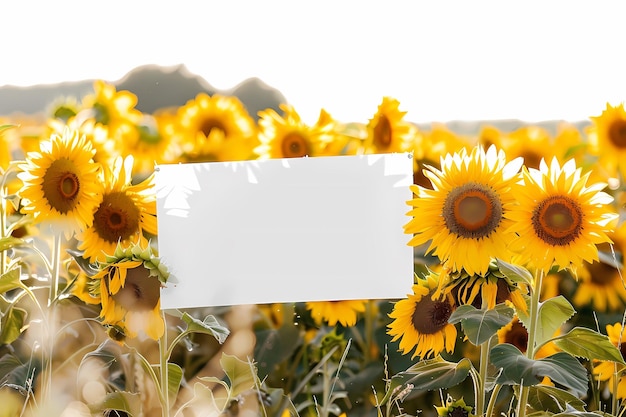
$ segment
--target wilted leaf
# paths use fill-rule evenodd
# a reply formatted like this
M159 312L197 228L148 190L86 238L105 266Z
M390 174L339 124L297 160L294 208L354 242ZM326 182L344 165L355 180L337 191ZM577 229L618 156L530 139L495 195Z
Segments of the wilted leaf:
M611 343L608 337L588 328L576 327L566 334L554 339L554 343L561 349L577 357L581 357L589 360L593 359L611 361L617 362L626 365L619 349Z
M455 324L460 322L464 333L468 340L475 345L479 345L490 339L500 329L511 321L514 315L514 310L504 304L499 304L493 309L477 309L471 305L463 305L458 307L449 318L450 323Z
M446 361L440 357L421 361L404 371L397 374L392 377L390 386L385 396L381 401L381 406L391 399L392 394L396 388L408 384L412 384L416 390L433 390L447 388L457 385L464 381L472 368L471 360L464 358L458 363Z
M498 345L491 349L491 362L502 371L496 380L499 384L531 386L538 384L546 375L554 382L569 388L579 395L586 393L588 382L586 369L580 364L576 358L565 352L560 352L543 359L535 360L527 358L513 345L505 343Z
M202 333L212 335L221 345L225 341L230 332L229 329L222 325L213 315L209 315L202 321L199 320L191 316L187 313L183 313L182 320L188 325L186 331L193 333Z

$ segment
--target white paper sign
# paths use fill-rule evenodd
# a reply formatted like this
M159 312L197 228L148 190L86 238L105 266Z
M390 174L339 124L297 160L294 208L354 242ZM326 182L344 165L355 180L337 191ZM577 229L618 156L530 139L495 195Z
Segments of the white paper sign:
M161 309L285 302L366 299L400 299L410 292L413 281L413 249L407 245L410 238L403 230L409 208L406 203L412 196L409 186L412 182L412 161L409 153L260 160L222 163L199 163L160 165L156 174L159 254L173 275L161 293Z

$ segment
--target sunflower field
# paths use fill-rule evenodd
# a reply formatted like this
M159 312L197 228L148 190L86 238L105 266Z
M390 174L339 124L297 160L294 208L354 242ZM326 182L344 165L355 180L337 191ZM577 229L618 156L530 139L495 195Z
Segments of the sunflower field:
M626 247L626 226L621 220L626 194L626 113L623 104L608 104L582 126L562 122L553 132L534 124L506 132L486 123L476 135L461 135L440 124L426 130L407 120L398 100L386 96L364 121L340 122L322 108L315 124L306 124L292 105L260 111L255 119L235 96L199 94L182 106L145 113L136 108L137 96L100 80L82 100L66 98L52 105L45 117L5 116L0 118L0 416L160 416L164 417L251 416L622 416L626 414L626 284L622 258ZM404 299L284 303L170 310L160 309L160 291L170 279L168 265L159 258L154 166L158 164L393 153L412 152L414 174L403 233L414 252L413 286Z

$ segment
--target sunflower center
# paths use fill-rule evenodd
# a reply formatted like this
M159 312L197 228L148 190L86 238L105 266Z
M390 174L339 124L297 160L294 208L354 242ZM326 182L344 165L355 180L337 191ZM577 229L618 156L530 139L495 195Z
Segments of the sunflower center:
M94 220L93 225L99 237L110 243L127 240L130 236L139 231L140 217L140 213L132 198L123 192L114 192L105 195L102 202L94 215Z
M412 318L413 325L416 331L421 334L434 334L440 331L448 324L448 320L452 313L452 307L447 300L441 300L433 301L431 297L432 294L428 294L415 304L415 309Z
M298 133L293 132L286 135L283 139L281 145L281 149L283 157L303 157L309 154L309 149L307 141Z
M80 180L74 165L69 159L63 158L53 161L46 171L43 177L42 189L45 198L51 207L64 214L72 210L78 203L77 199L80 189Z
M200 129L207 138L214 129L220 130L226 137L227 131L225 126L220 120L212 118L205 118L200 125Z
M526 166L532 168L539 169L541 160L542 160L543 156L539 153L528 150L527 150L522 153L522 155L523 159Z
M582 229L583 213L579 204L572 199L566 196L550 196L539 203L535 209L532 216L532 222L534 230L537 236L546 243L552 246L565 246L577 238L581 233Z
M607 286L613 283L617 279L619 279L619 274L618 270L614 267L604 262L598 262L600 261L587 265L587 268L590 274L591 281L597 285L602 286Z
M448 416L451 417L467 417L469 416L469 412L463 408L461 407L455 407L453 410L448 412Z
M450 191L445 200L443 208L443 215L447 228L452 232L462 237L474 239L478 239L487 236L497 228L502 218L502 206L498 195L490 188L481 184L469 182Z
M505 338L504 342L511 344L519 349L522 353L526 352L528 345L528 332L519 321L515 321L512 325L511 329L506 332Z
M111 296L115 303L119 305L128 311L150 311L156 306L160 296L160 281L155 277L149 275L149 270L142 266L128 269L124 287L120 289L117 293Z
M608 135L610 140L616 148L626 148L626 120L619 119L612 122L608 130Z
M383 149L389 147L392 142L392 130L390 122L386 116L383 115L379 117L377 122L373 129L373 141L376 146Z

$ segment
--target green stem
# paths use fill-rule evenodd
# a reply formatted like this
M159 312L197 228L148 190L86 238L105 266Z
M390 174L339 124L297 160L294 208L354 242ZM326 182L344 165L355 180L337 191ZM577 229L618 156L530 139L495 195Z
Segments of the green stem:
M475 411L477 416L482 416L484 412L484 403L486 395L485 389L486 385L487 375L489 356L489 350L490 344L488 339L480 345L479 381L478 391L476 397L476 406Z
M489 401L487 408L486 417L491 417L493 414L494 409L497 398L497 397L502 386L500 384L496 384L494 388L490 398Z
M52 268L51 284L48 303L48 306L50 306L54 303L56 299L58 294L59 278L60 274L61 248L61 244L62 234L57 234L54 238L53 245L52 260L51 264Z
M169 403L169 385L168 366L170 349L168 349L167 336L167 324L165 314L166 313L162 312L162 318L165 324L165 329L159 341L160 365L160 374L161 382L160 386L162 407L162 417L169 417L170 406Z
M533 289L531 290L530 311L530 321L528 329L528 339L526 353L526 357L533 360L535 351L535 343L540 300L541 291L543 276L543 271L539 271L535 273ZM518 417L525 417L526 413L526 406L530 389L530 386L522 386L520 389L520 396L518 402Z

